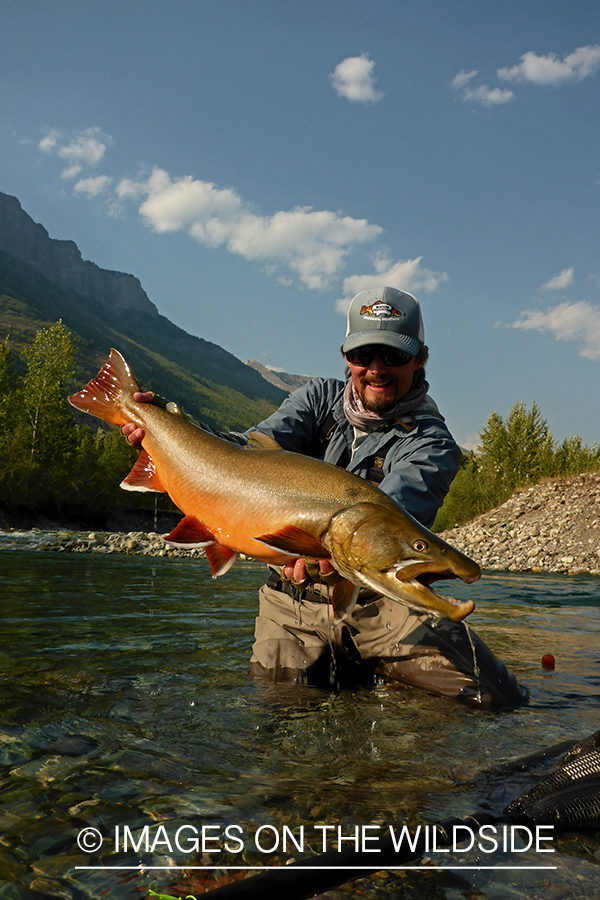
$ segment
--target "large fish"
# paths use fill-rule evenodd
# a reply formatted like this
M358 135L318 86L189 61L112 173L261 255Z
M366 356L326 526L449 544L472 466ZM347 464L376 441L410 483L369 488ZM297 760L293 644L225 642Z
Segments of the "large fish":
M180 412L170 412L152 404L136 402L132 395L140 389L122 355L112 349L107 363L83 389L68 399L74 407L118 426L131 421L145 430L140 456L121 486L125 489L166 492L185 516L165 540L179 546L204 548L215 577L227 571L241 553L279 567L298 557L328 560L342 577L333 588L332 599L336 620L348 616L362 586L418 610L461 621L474 609L473 601L461 602L434 592L430 586L434 580L458 577L469 584L481 577L478 565L433 534L402 510L380 489L343 469L318 460L282 450L276 442L259 432L252 433L247 448L211 435L187 420Z

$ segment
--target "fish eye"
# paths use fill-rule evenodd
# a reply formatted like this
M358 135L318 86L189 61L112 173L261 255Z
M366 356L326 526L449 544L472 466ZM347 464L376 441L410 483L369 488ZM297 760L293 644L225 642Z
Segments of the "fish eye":
M422 540L416 540L413 544L413 549L419 552L425 552L429 546L427 542Z

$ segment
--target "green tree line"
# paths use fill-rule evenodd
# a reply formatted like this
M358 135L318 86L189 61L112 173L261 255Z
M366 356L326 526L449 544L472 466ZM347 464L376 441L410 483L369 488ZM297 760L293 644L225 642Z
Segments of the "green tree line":
M9 518L17 511L38 511L62 521L77 519L83 524L99 522L107 512L134 507L153 509L156 495L133 494L120 490L119 484L132 467L138 454L121 436L118 429L108 429L91 418L85 424L68 404L67 395L82 386L73 382L75 348L70 331L60 322L38 332L25 354L23 374L15 367L8 339L0 346L0 504ZM466 455L434 526L439 531L463 523L505 501L516 489L550 477L571 475L600 468L600 448L584 446L579 436L571 436L560 444L555 441L535 402L529 410L518 401L505 420L494 411L480 434L480 453Z
M516 401L506 420L494 410L480 434L480 448L478 453L464 455L461 466L435 522L435 531L441 531L469 521L482 513L503 503L519 488L535 484L547 478L562 477L600 469L600 449L597 445L585 446L580 436L572 435L559 444L553 437L535 401L528 410L522 402Z
M83 524L101 523L103 514L110 510L150 506L144 495L133 495L119 489L119 484L131 468L138 454L121 436L117 429L106 429L90 418L90 427L78 423L66 396L80 386L73 383L75 351L71 332L59 321L51 327L38 331L32 343L24 352L25 374L18 371L11 353L8 338L0 347L0 503L9 522L20 514L36 511L62 521L75 518Z

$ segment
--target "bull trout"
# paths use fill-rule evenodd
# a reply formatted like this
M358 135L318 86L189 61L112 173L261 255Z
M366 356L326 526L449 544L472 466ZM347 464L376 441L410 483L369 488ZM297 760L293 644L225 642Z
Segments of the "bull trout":
M348 616L354 606L361 586L421 611L462 621L474 608L474 601L461 602L434 592L430 585L434 580L458 577L469 584L481 577L478 565L425 528L393 502L383 491L346 470L316 459L283 450L272 438L257 432L251 434L246 448L205 432L181 414L132 399L140 388L124 358L115 349L96 377L68 400L75 408L118 426L132 422L146 431L139 459L120 487L131 490L166 492L185 516L165 540L173 546L204 547L214 578L226 572L241 553L274 566L283 566L297 558L328 559L341 577L331 592L336 621Z

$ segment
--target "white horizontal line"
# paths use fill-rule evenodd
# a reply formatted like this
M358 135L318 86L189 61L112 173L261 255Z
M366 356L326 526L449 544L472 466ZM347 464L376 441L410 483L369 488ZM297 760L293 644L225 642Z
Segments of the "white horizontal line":
M75 870L118 870L122 871L179 870L189 871L196 870L206 870L221 871L238 870L263 872L270 871L292 871L296 874L301 871L379 871L373 866L292 866L249 866L245 865L219 866L153 866L140 864L136 866L74 866ZM398 866L392 865L381 867L391 871L408 870L508 870L555 870L558 866L502 866L498 865L482 866L466 866L456 865L444 866L432 864L419 866Z

